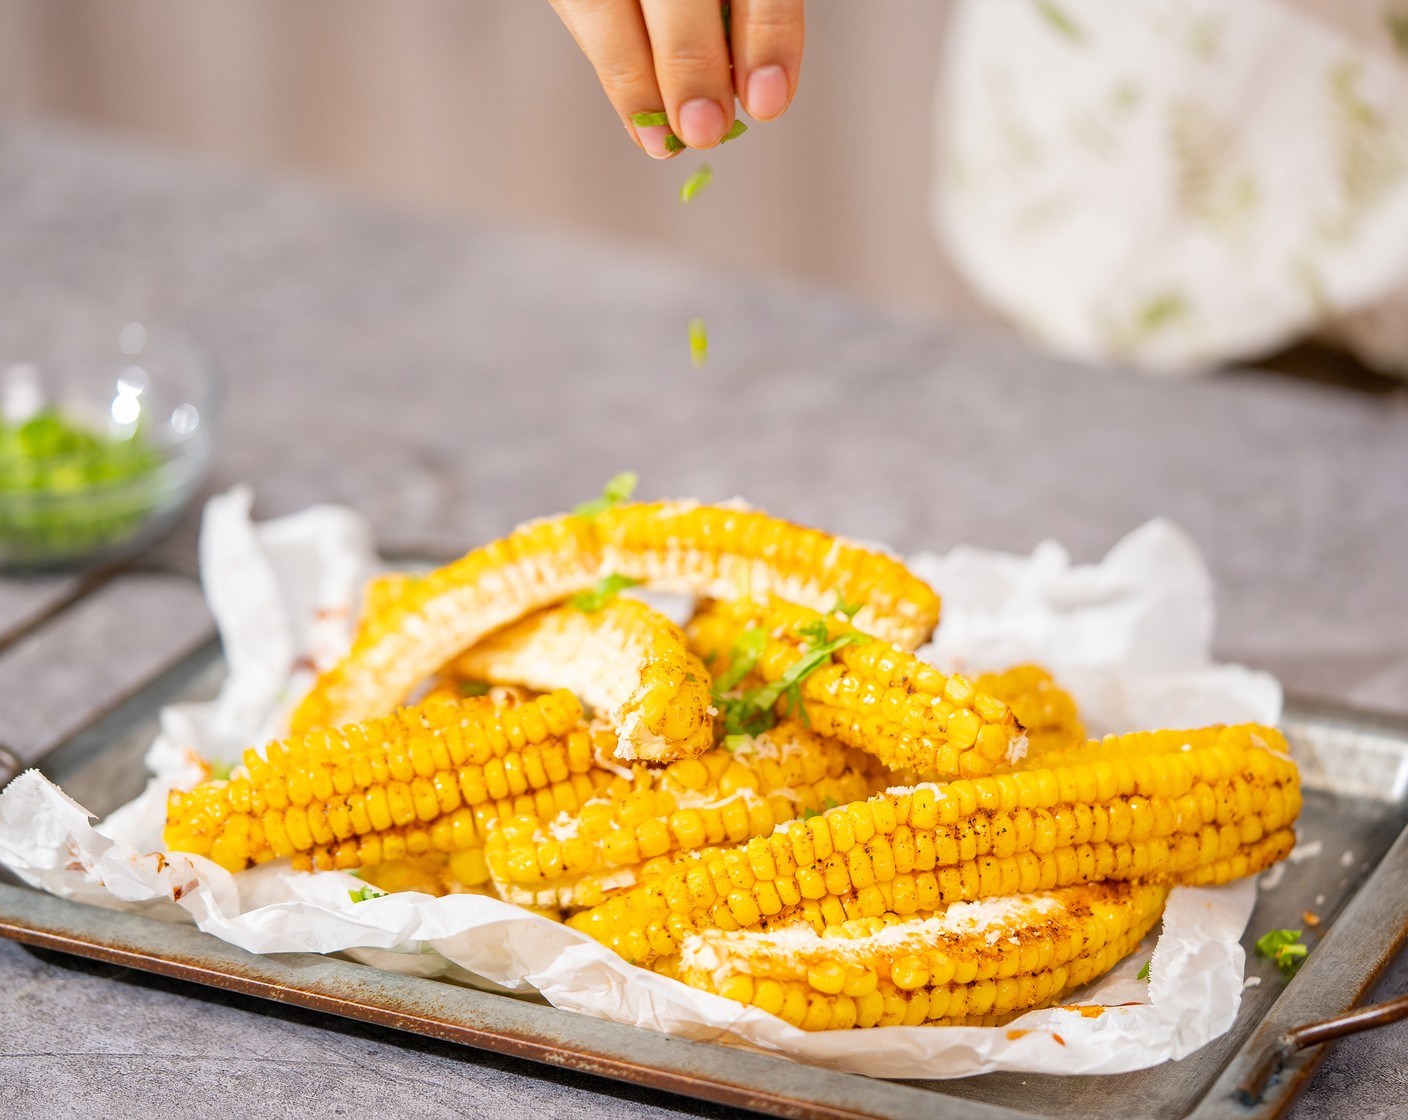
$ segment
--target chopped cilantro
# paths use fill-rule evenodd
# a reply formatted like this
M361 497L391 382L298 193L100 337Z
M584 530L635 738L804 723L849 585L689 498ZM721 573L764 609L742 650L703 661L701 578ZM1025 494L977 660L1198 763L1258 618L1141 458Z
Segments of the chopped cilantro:
M1255 948L1259 954L1274 961L1288 977L1295 974L1308 954L1310 948L1300 943L1303 931L1281 929L1268 932L1256 941Z
M366 884L354 890L349 890L348 893L353 903L359 903L375 898L384 896L388 893L368 884Z
M638 127L653 127L668 126L668 117L667 112L663 111L648 111L635 113L631 115L632 124Z
M820 811L807 807L803 811L799 819L805 821L821 815Z
M855 616L863 607L864 603L848 603L839 591L831 613L841 615L849 620L853 620Z
M755 627L744 631L733 644L729 656L729 668L715 680L714 688L717 693L725 693L734 688L756 665L764 650L767 639L767 632L761 628Z
M682 203L688 203L700 192L711 184L713 176L711 165L705 162L687 178L680 188L680 199Z
M797 628L798 634L807 639L812 646L823 644L829 639L829 633L827 625L824 619L818 618L809 623L801 625Z
M824 799L824 808L828 810L839 806L839 802L835 799L829 796Z
M489 682L465 680L460 682L458 687L461 697L478 697L486 695L490 689Z
M665 137L665 147L668 152L677 152L683 150L685 146L681 140L672 132L668 132Z
M1150 980L1150 970L1152 961L1151 959L1146 962L1138 973L1136 978L1142 980Z
M734 124L730 128L720 141L721 144L726 143L740 136L748 130L748 125L740 120L735 120Z
M624 471L612 476L607 482L600 497L578 504L573 510L574 515L590 518L594 518L609 509L630 499L634 493L638 480L638 475L631 471Z
M596 613L600 611L619 594L622 590L639 585L641 581L618 573L610 573L600 579L592 589L574 595L570 600L571 605L584 613Z
M217 780L228 780L233 770L234 764L229 762L211 762L209 765L212 779Z
M742 734L726 735L722 744L725 750L731 753L744 746L750 741L750 737Z
M697 369L701 369L708 361L708 339L705 324L703 318L696 318L690 321L688 329L690 354L692 365Z
M775 707L780 700L786 699L789 712L806 724L808 720L801 696L800 685L805 678L830 659L833 653L846 645L862 644L871 640L870 636L855 632L844 634L833 640L816 643L775 682L749 691L738 697L722 695L735 687L757 663L767 639L766 632L758 627L743 632L730 653L730 670L715 681L715 704L723 715L726 735L758 735L774 726L776 721Z

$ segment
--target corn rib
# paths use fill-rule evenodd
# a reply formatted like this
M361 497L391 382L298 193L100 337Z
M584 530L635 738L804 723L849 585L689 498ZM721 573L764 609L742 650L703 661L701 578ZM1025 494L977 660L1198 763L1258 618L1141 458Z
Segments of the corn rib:
M818 732L875 755L891 769L915 774L924 781L986 775L1011 769L1027 752L1023 727L1006 703L979 691L960 675L947 676L913 655L882 641L875 640L838 647L831 659L800 680L800 695L808 721ZM822 626L828 641L857 631L836 617L826 618L807 608L773 599L765 604L746 601L716 602L698 611L687 629L691 646L719 676L729 668L730 653L745 633L762 631L767 637L753 670L769 685L779 681L803 659ZM785 697L778 701L779 711L788 703Z
M519 705L478 699L401 709L389 717L296 737L245 753L242 776L170 793L165 836L168 848L205 855L232 871L280 857L291 857L296 868L355 868L435 851L454 852L481 846L489 821L505 813L577 811L620 779L597 764L594 745L578 701L563 690Z
M616 598L590 614L570 605L539 612L471 647L454 660L453 671L465 678L500 684L522 684L542 692L564 687L607 716L620 737L614 755L627 760L670 761L699 755L714 744L709 674L699 659L687 651L683 632L666 617L637 600Z
M597 904L607 890L633 884L644 873L645 862L682 852L766 836L781 822L865 797L884 786L882 770L869 756L823 739L794 722L785 722L764 735L660 768L634 767L631 783L622 782L577 812L546 819L536 815L502 817L490 828L484 852L495 886L505 901L532 905L585 906Z
M746 929L792 917L806 918L818 929L883 913L914 914L954 903L1105 880L1208 883L1252 873L1289 854L1300 801L1298 774L1277 731L1248 725L1183 732L1137 733L1072 750L1048 767L1001 776L900 788L779 827L772 835L720 853L678 856L669 870L572 918L571 924L639 963L674 954L686 936L705 928Z
M765 1010L806 1031L894 1025L998 1025L1026 1011L1049 1004L1105 972L1134 949L1161 915L1168 887L1124 884L1087 885L972 904L960 902L933 916L903 918L893 914L846 922L819 935L804 927L762 932L708 930L685 939L677 968L678 978L694 986Z
M615 506L594 517L571 515L533 522L439 570L395 586L399 594L387 594L381 610L367 617L347 657L321 676L292 718L295 732L384 715L436 669L495 630L592 586L604 574L616 573L666 589L728 597L750 594L778 594L819 609L830 609L838 598L861 605L856 622L878 636L912 648L924 640L938 620L939 598L898 561L759 512L684 503Z

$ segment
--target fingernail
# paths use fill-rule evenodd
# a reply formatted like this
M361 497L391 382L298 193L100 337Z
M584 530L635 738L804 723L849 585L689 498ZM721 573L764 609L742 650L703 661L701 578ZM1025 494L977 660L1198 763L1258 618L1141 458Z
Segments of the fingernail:
M747 110L750 115L761 120L769 120L781 114L786 107L787 99L787 77L782 65L775 64L762 67L752 72L747 81Z
M666 148L666 138L670 133L668 126L636 126L636 133L644 149L654 159L667 159L671 153Z
M678 113L682 140L691 147L708 147L714 145L722 138L728 123L723 108L716 102L703 98L694 98L683 103Z

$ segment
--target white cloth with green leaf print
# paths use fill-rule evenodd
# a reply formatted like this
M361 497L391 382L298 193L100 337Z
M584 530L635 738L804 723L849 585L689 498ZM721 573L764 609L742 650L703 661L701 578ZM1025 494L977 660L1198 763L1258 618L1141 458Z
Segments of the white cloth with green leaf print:
M1110 360L1167 371L1197 370L1264 353L1326 327L1349 335L1375 364L1408 368L1408 0L1339 0L1333 7L1299 0L960 0L949 37L940 93L940 174L934 213L954 258L977 290L1040 343L1083 360Z

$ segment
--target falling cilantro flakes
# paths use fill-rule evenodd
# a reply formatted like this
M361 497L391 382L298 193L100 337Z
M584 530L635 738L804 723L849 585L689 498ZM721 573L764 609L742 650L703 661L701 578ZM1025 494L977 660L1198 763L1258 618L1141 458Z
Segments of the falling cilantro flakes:
M721 144L726 143L740 136L748 130L748 125L740 120L736 120L720 141Z
M356 889L347 891L353 903L358 903L385 896L387 892L381 890L369 884L366 884Z
M1143 966L1138 973L1136 978L1142 980L1148 981L1150 978L1150 970L1152 962L1150 958Z
M694 318L689 325L689 342L691 361L694 369L701 369L708 361L708 340L704 320L700 318Z
M688 203L701 191L708 187L712 182L713 175L711 165L705 162L687 178L680 188L680 199L682 203Z
M591 519L611 508L629 500L633 495L638 482L638 475L632 471L622 471L611 477L607 482L600 497L578 504L573 510L574 515Z
M638 127L655 127L668 126L668 117L666 111L648 111L631 114L632 124Z

